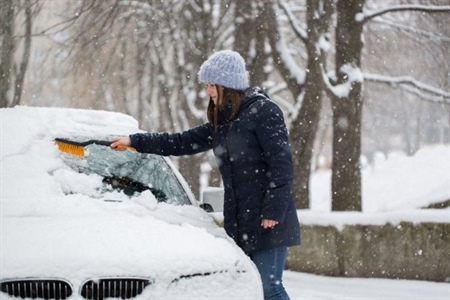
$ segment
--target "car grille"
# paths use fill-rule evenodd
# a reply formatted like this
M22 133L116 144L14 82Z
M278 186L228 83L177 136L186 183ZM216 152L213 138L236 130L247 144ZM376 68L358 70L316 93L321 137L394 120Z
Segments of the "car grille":
M1 282L1 291L8 294L9 296L23 298L34 299L38 298L43 299L54 299L59 300L68 298L72 293L72 288L70 284L64 281L60 280L46 280L38 279L40 280L30 279L23 279L19 280L14 280Z
M149 279L131 278L111 278L109 279L89 280L82 285L81 292L82 297L89 300L102 300L106 298L116 298L129 299L135 297L140 294L146 287L152 283Z

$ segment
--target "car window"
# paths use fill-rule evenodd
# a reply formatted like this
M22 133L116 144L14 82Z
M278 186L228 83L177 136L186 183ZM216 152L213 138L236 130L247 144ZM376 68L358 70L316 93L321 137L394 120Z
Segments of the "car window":
M92 144L85 147L85 156L79 159L69 155L64 155L65 162L73 169L81 173L88 174L96 174L102 177L103 187L103 193L107 193L115 190L122 192L130 198L138 196L145 191L150 190L158 202L163 202L180 205L191 204L189 199L186 193L170 167L162 157L157 155L140 153L132 150L120 151L111 150L109 147Z

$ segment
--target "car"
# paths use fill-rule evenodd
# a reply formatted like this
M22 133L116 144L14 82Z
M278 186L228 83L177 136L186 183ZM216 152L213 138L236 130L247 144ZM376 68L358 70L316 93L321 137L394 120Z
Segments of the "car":
M202 207L207 207L196 200L188 185L169 158L150 154L139 153L133 149L118 151L108 148L108 142L113 136L124 135L141 131L136 120L125 114L96 110L18 106L0 109L1 123L1 223L0 299L149 299L263 299L263 293L259 273L249 258Z

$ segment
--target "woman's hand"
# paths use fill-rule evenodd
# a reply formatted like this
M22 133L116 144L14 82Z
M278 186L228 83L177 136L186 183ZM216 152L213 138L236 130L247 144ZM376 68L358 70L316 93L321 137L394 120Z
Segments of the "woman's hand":
M115 150L123 150L127 149L127 147L131 146L131 141L130 137L117 137L112 139L112 142L109 147Z
M277 221L265 219L262 219L261 224L261 225L264 229L271 228L272 228L280 222Z

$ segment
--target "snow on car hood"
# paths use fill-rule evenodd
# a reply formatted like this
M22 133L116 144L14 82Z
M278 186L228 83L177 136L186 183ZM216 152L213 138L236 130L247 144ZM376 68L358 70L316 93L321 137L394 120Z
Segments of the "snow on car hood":
M205 229L190 224L187 217L180 216L183 221L178 224L172 224L147 214L143 211L132 213L127 208L127 213L122 212L119 207L115 207L116 211L110 209L102 214L91 214L48 216L2 217L2 277L9 278L28 276L35 277L59 277L83 280L86 276L93 277L125 275L134 276L170 277L174 279L182 275L232 270L244 262L240 261L237 249L230 244L226 238L213 235ZM248 266L240 265L245 270Z
M127 134L139 131L137 121L127 116L116 113L69 109L16 107L12 109L1 109L1 252L1 278L27 277L58 277L81 281L87 277L123 275L133 276L174 277L192 274L240 269L245 270L253 269L249 261L227 236L223 229L216 226L212 218L196 206L176 206L158 202L149 191L132 200L120 198L120 195L111 195L111 200L121 200L121 202L108 202L103 199L94 199L85 193L69 194L63 192L70 184L72 188L89 189L89 185L97 185L101 179L94 174L81 176L67 167L53 141L57 137L73 133L80 135L96 135Z

